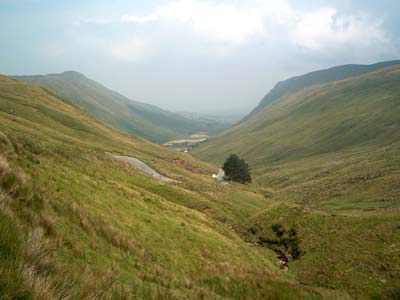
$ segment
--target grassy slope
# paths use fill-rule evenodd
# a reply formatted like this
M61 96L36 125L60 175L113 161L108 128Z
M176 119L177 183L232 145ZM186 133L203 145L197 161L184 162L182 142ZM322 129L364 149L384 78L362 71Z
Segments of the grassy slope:
M304 286L277 269L273 252L247 244L228 228L231 224L243 222L270 203L252 187L244 188L236 185L220 186L209 177L214 168L183 154L167 150L121 133L93 120L88 114L46 90L2 76L0 80L0 188L0 299L147 299L294 299L346 299L347 293ZM177 184L166 184L146 177L129 165L111 160L105 151L115 152L140 158L162 174L181 181Z
M205 121L189 119L177 114L163 110L155 106L133 101L115 92L108 89L96 82L87 78L79 73L71 71L58 74L54 74L42 76L18 76L17 79L45 87L53 91L81 107L98 119L126 132L152 141L162 143L180 137L185 137L193 133L201 131L206 131L212 134L224 129L229 125L211 121Z
M355 78L314 87L287 96L272 106L268 107L246 122L230 129L220 136L194 150L196 156L220 163L232 151L246 158L255 171L271 164L292 161L315 155L327 154L347 149L353 146L368 145L375 146L389 145L399 139L399 93L400 67L394 67Z
M278 83L261 101L258 106L251 111L243 120L247 120L266 107L277 101L284 96L290 93L293 93L312 86L336 81L358 76L384 68L400 64L400 60L396 60L392 61L383 62L370 65L357 65L353 64L333 67L328 69L311 72L307 74L293 77L284 81Z
M266 197L277 204L254 216L244 223L249 227L259 224L263 229L262 235L271 235L270 226L275 223L289 224L297 228L301 237L301 248L306 251L302 258L291 265L290 270L301 281L314 285L347 289L355 298L394 299L399 296L400 240L400 207L399 203L400 189L400 67L393 67L358 77L311 88L289 95L223 135L196 149L195 156L219 163L231 152L237 153L251 163L256 182L264 186Z
M394 210L377 212L345 213L343 210L329 213L325 211L309 209L303 205L293 205L290 198L284 198L275 197L279 204L262 212L244 223L246 228L250 228L256 225L261 227L262 231L253 236L248 237L249 242L255 240L259 237L273 238L270 224L281 224L287 229L292 227L296 229L300 239L301 258L289 264L290 271L301 283L335 289L345 289L355 299L398 299L400 283L399 276L400 257L399 210Z

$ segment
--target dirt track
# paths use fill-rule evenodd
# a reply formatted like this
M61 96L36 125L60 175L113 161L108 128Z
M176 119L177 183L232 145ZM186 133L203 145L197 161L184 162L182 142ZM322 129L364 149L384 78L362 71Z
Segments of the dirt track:
M147 175L154 178L164 182L177 182L177 181L170 178L164 176L160 174L151 168L143 162L135 158L126 156L123 156L111 153L106 153L109 155L113 158L122 161L127 162L131 164L140 170Z

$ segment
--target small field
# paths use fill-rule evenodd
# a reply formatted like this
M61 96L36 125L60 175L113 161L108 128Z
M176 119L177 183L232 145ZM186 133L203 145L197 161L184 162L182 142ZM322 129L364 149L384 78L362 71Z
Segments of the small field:
M194 147L195 147L209 139L209 137L207 133L201 132L202 133L193 134L188 138L179 139L170 141L163 144L163 146L187 151Z

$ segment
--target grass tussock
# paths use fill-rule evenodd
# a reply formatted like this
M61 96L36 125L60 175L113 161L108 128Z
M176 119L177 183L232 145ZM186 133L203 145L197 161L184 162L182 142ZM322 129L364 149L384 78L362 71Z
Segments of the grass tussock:
M12 299L62 300L73 299L121 299L121 288L115 284L112 274L94 274L84 269L72 269L59 261L55 256L56 246L53 240L45 237L49 235L54 236L56 232L53 222L42 206L29 219L19 218L25 216L24 207L35 207L33 201L39 197L35 197L28 177L22 171L11 168L6 159L1 156L0 161L0 181L2 190L0 208L0 259L1 263L0 274L0 298L5 300Z

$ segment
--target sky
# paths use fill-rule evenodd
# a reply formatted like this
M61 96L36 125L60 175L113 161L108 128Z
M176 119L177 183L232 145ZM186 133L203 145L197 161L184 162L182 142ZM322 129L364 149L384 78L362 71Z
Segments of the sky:
M195 0L149 0L143 1L114 0L68 0L0 0L0 73L11 75L25 75L59 73L68 70L75 70L132 99L153 104L168 110L220 114L245 114L257 105L263 96L279 81L315 70L350 63L366 64L400 58L400 0L312 0L233 0L229 1Z

